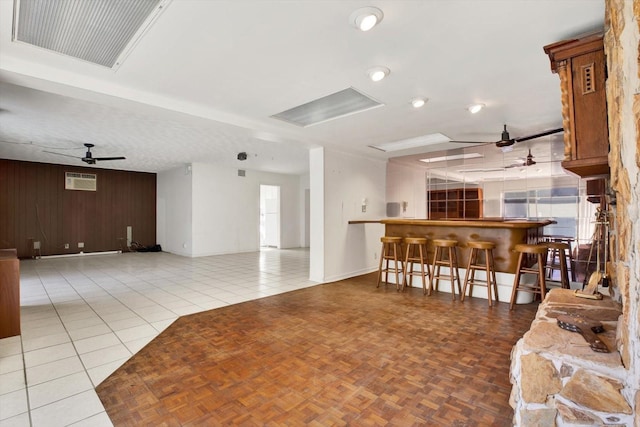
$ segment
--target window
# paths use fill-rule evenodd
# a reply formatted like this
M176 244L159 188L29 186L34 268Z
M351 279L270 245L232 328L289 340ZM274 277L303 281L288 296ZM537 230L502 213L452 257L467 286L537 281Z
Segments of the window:
M545 218L553 218L557 223L545 227L545 234L559 235L576 238L577 234L579 191L578 187L558 187L556 188L547 188L522 191L504 192L504 218L526 218L530 219Z

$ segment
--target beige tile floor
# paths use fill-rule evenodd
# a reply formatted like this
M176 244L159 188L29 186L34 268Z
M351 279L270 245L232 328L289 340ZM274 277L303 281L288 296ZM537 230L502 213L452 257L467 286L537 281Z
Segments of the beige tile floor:
M309 280L309 252L303 249L291 250L268 249L258 252L195 258L187 258L165 253L133 253L84 256L21 261L21 335L0 340L0 426L112 426L111 422L94 390L96 386L180 316L194 313L316 285Z

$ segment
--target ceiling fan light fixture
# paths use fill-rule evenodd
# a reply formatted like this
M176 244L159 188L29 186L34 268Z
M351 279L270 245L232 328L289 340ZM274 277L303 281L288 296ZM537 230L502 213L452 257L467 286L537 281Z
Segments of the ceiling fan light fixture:
M350 15L349 20L350 24L357 29L364 32L369 31L379 23L380 23L383 18L383 13L380 9L373 7L365 7L356 10Z
M367 73L370 79L374 82L378 82L382 80L387 77L390 73L390 72L389 68L381 66L377 66L368 70Z
M419 108L423 107L426 104L427 100L428 99L422 98L415 98L411 100L411 105L415 108Z
M508 130L507 132L507 127L505 123L501 136L501 140L496 142L496 147L501 148L511 146L517 141L515 139L511 139Z
M469 106L467 109L471 114L475 114L481 111L485 106L485 104L479 103L478 104L474 104Z

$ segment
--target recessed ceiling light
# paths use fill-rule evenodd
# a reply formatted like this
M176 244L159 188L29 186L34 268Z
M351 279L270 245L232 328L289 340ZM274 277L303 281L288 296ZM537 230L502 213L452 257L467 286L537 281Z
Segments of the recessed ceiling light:
M355 10L350 16L349 19L350 24L356 28L361 31L368 31L378 24L383 18L383 13L380 9L373 7L366 7Z
M419 108L423 107L426 103L427 100L424 98L415 98L411 100L411 105L415 108Z
M378 66L368 70L367 73L369 77L372 81L377 82L382 80L387 76L389 75L390 71L387 67Z
M470 113L475 114L481 111L485 106L485 104L484 104L478 103L480 104L475 104L471 105L467 108Z

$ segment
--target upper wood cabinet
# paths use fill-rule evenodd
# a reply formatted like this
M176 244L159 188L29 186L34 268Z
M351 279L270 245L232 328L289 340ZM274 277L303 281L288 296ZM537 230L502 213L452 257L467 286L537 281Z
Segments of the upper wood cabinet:
M593 177L609 174L608 158L609 146L605 83L606 79L606 66L603 42L603 35L599 33L578 39L562 41L545 46L544 50L550 58L552 71L560 76L565 152L565 160L561 163L564 168L582 177Z
M458 219L471 218L473 219L482 218L483 214L483 197L481 188L473 188L469 189L461 189L433 190L428 192L428 219Z

